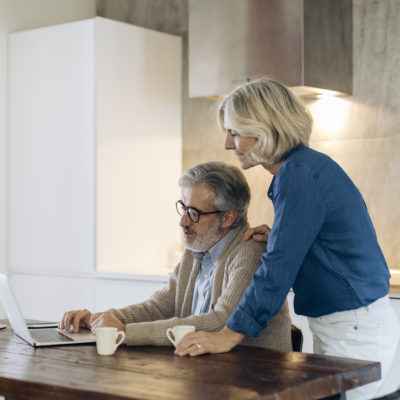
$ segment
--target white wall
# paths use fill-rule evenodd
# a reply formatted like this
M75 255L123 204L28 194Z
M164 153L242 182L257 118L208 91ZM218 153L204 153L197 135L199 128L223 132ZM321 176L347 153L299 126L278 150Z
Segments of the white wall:
M10 34L8 44L8 205L8 266L11 274L17 270L28 271L42 270L49 272L64 270L71 272L93 271L95 267L94 247L95 243L95 159L96 148L95 127L95 103L94 18L85 20Z
M103 18L91 18L85 20L9 34L8 105L9 109L8 180L8 265L12 273L35 272L50 276L55 272L74 273L99 271L116 273L167 274L177 263L172 259L181 237L174 202L181 195L177 182L181 172L181 39L175 36Z
M0 0L0 272L7 274L7 255L6 251L7 245L7 176L7 147L8 143L7 134L7 70L8 60L7 37L8 33L29 29L83 19L95 17L95 0ZM4 317L3 311L0 308L0 318Z
M103 311L113 308L120 308L143 301L148 298L156 291L164 287L168 283L169 276L135 276L122 274L116 275L104 273L94 276L90 274L70 274L60 273L49 276L44 276L40 274L13 274L11 278L11 285L24 318L49 321L59 321L65 311L76 309L88 309L93 312Z
M175 265L174 254L180 235L174 203L181 191L176 183L181 171L181 41L178 37L101 18L91 18L82 21L24 31L10 34L8 44L8 156L8 237L6 262L21 310L26 318L59 320L65 310L80 308L95 310L135 303L147 297L169 278L167 274ZM126 277L127 283L118 277L106 276L105 271L164 275L154 278ZM153 158L164 167L151 169L144 176L142 166L153 165ZM163 224L154 231L153 226L159 223L161 217ZM157 252L147 250L154 248L154 242L158 244ZM122 247L118 235L126 239Z

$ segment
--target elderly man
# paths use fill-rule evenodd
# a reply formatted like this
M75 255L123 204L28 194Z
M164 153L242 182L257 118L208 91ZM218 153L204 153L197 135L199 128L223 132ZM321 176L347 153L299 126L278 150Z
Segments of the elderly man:
M69 330L72 325L76 333L81 326L94 330L101 326L113 326L126 332L126 345L170 345L165 332L167 328L179 325L194 325L198 330L215 331L222 329L228 318L238 304L260 263L260 257L264 249L264 244L253 240L242 242L244 234L248 228L247 219L247 210L250 199L250 190L242 173L235 167L219 162L210 162L195 166L187 170L178 182L183 189L182 198L176 204L184 237L183 242L186 249L181 260L171 275L168 285L155 293L146 301L123 308L93 314L86 310L71 311L64 314L59 328ZM269 321L268 328L256 337L245 338L242 344L286 350L291 350L290 319L286 301L277 315Z

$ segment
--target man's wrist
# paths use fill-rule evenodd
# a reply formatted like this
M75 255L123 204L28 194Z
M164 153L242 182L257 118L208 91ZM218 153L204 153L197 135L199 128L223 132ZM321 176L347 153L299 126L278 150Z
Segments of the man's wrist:
M222 332L232 344L232 348L233 347L240 343L244 337L245 335L241 333L233 331L226 326L222 329L221 333Z

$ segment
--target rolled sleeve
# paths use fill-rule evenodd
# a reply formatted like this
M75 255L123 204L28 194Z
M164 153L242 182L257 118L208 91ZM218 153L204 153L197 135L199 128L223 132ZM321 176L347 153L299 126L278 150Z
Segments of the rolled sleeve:
M226 326L230 329L236 332L242 333L248 336L257 336L260 331L264 329L256 320L251 317L248 313L241 310L240 305L238 307L229 319Z

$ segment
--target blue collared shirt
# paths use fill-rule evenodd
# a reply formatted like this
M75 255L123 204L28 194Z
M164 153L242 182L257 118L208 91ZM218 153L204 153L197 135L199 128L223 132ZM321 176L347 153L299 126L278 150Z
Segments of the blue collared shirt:
M279 169L270 186L268 194L274 205L274 221L265 252L261 258L262 264L253 276L253 280L240 303L228 321L227 326L234 331L254 336L267 326L267 320L278 312L291 287L295 293L294 307L297 314L313 317L325 315L335 312L354 309L370 304L388 293L390 274L378 242L373 225L360 192L342 169L330 157L305 147L301 147L292 151Z
M216 263L221 252L235 229L233 229L213 246L204 256L196 279L193 297L191 315L198 315L209 311L210 306L214 273Z

